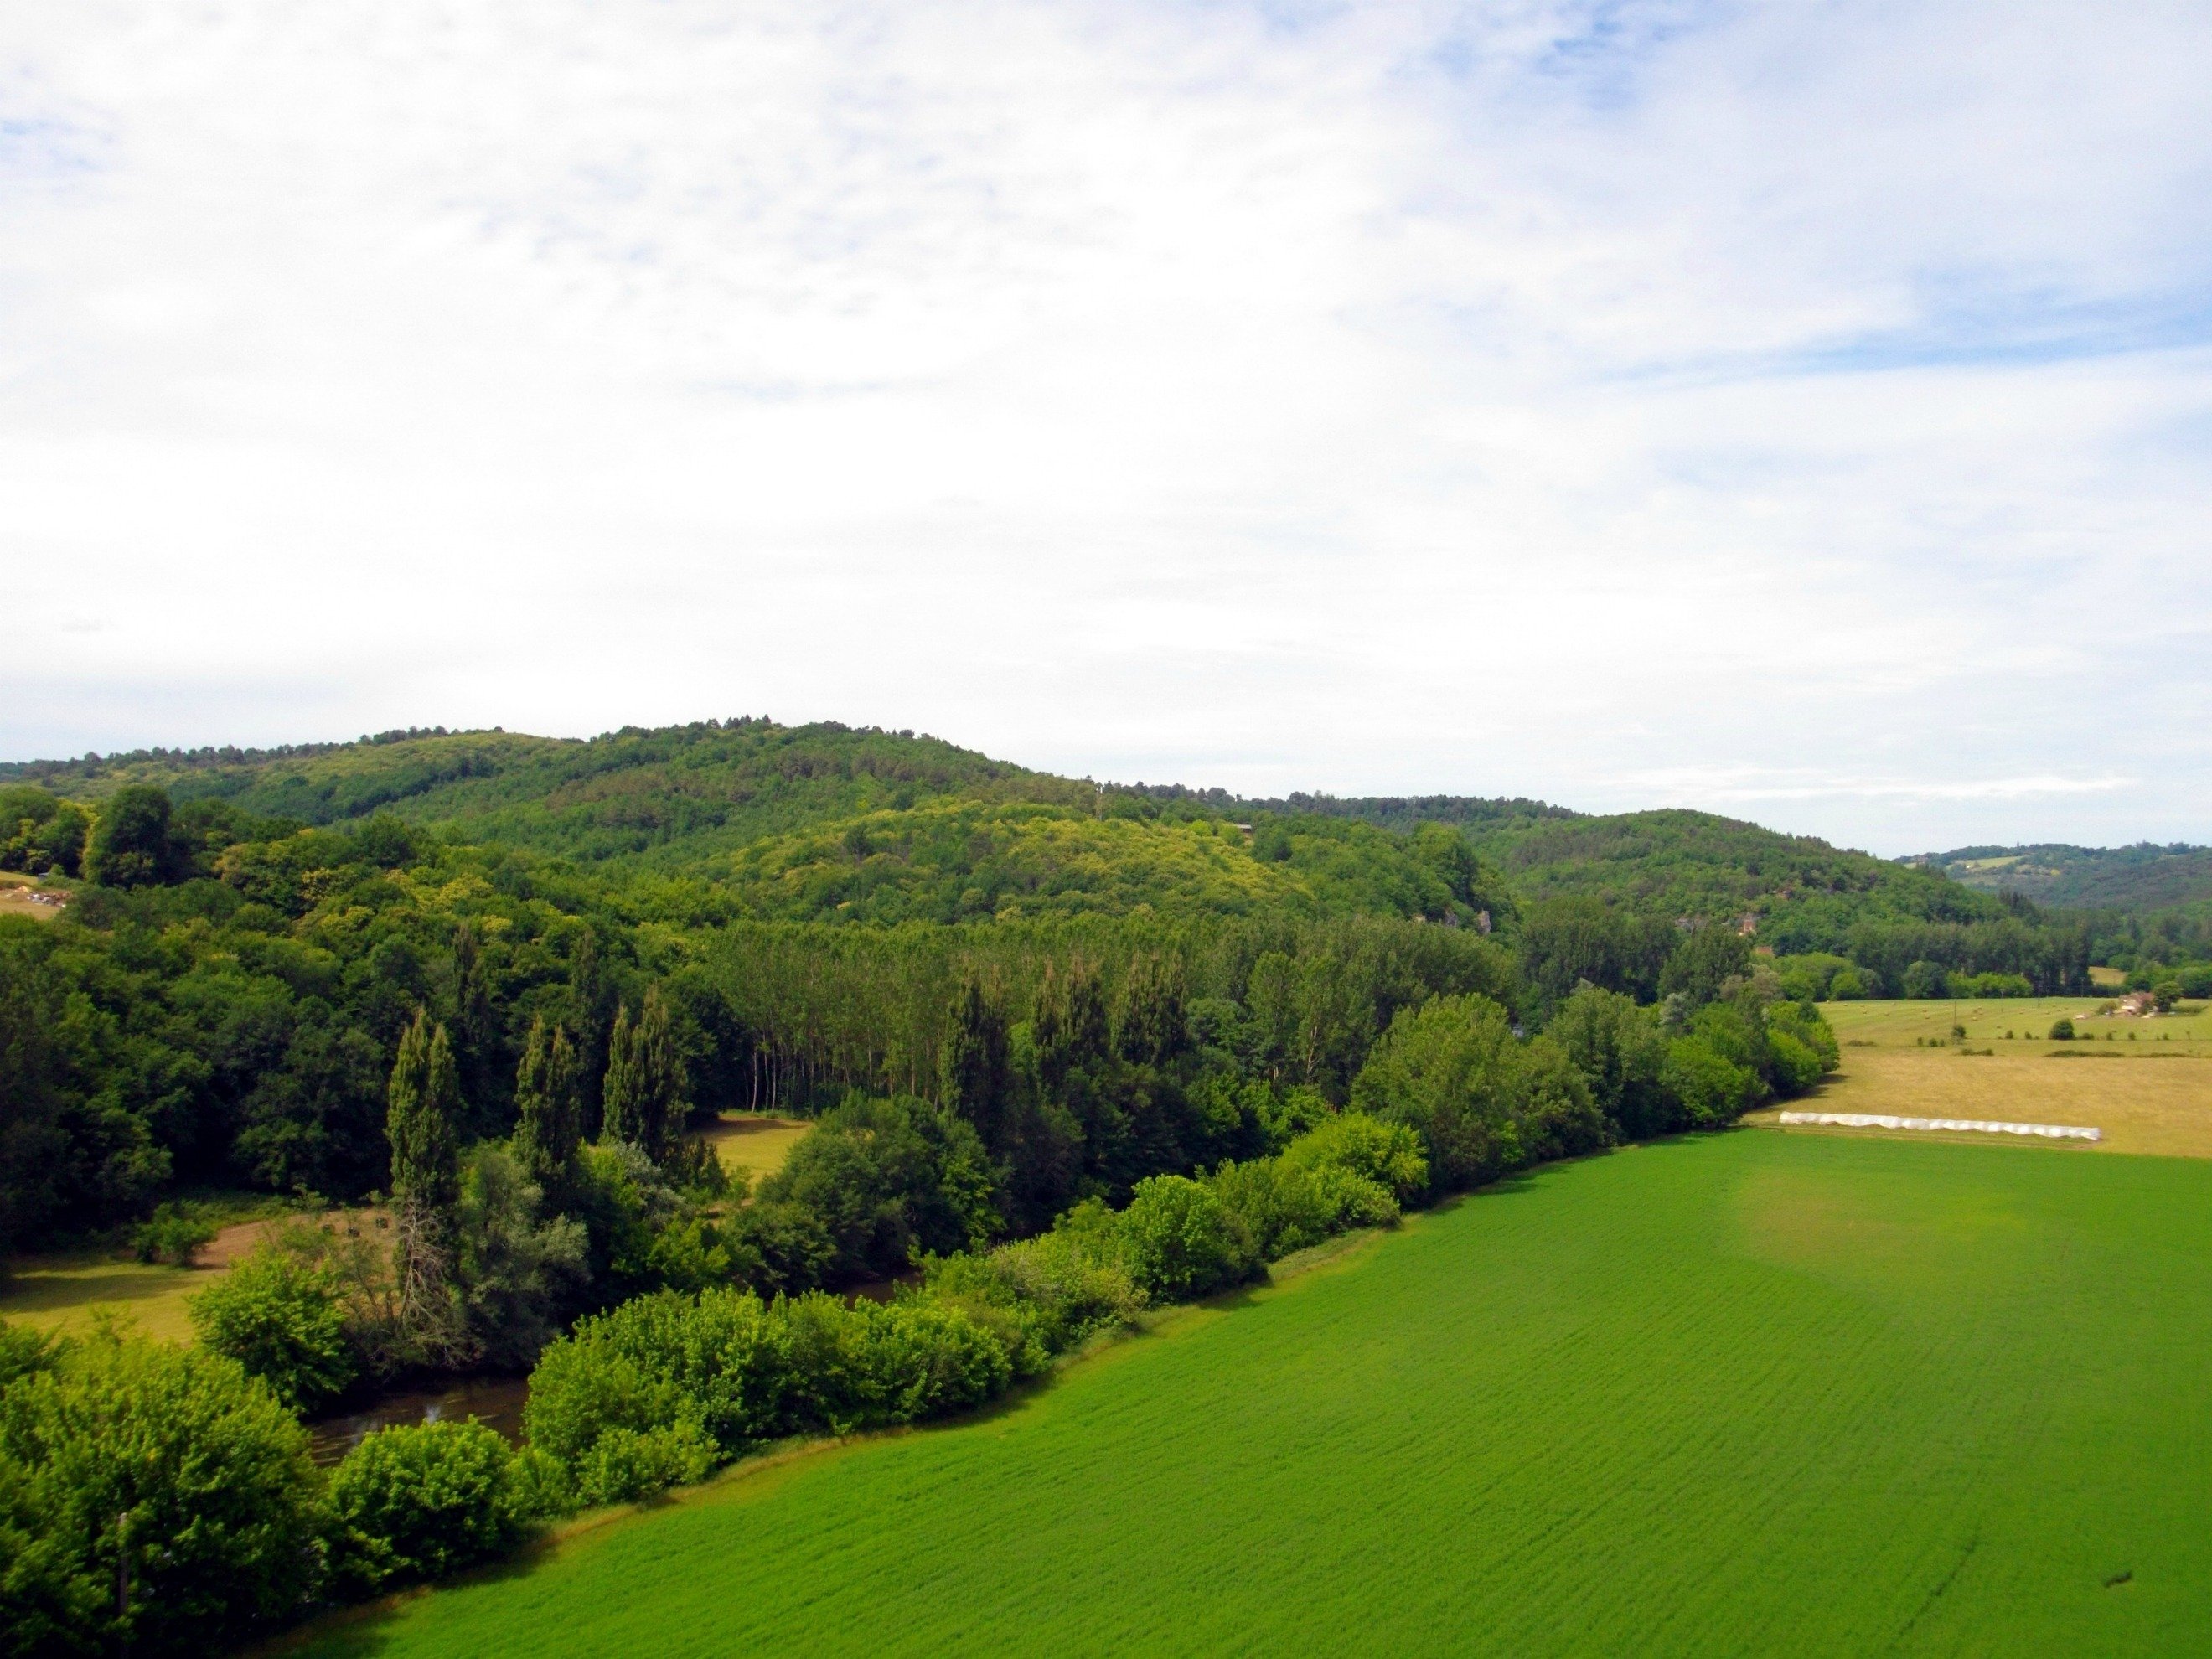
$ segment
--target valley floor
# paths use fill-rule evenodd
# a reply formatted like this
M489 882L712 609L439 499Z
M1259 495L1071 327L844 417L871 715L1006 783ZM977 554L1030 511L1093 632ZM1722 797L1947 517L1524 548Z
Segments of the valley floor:
M981 1419L794 1457L566 1541L482 1578L352 1615L286 1644L318 1656L1262 1652L1742 1653L2169 1652L2197 1646L2212 1622L2212 1533L2201 1523L2211 1471L2212 1162L1751 1130L1629 1150L1548 1170L1420 1218L1328 1268L1188 1315L1073 1368L1054 1385Z

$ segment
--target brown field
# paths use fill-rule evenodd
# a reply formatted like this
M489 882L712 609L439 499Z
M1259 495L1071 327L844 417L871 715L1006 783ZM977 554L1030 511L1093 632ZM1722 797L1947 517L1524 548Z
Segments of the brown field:
M1829 1004L1822 1007L1844 1043L1839 1073L1792 1109L2094 1126L2106 1134L2100 1144L2029 1142L2051 1150L2107 1151L2170 1156L2212 1157L2212 1024L2203 1013L2142 1021L2089 1018L2090 1038L2069 1045L2027 1037L2063 1012L2081 1025L2098 1004L2090 999L2010 1001ZM1794 1127L1788 1133L1936 1138L1921 1132ZM1944 1042L1954 1018L1969 1030L1966 1047L1991 1053L1965 1053ZM1771 1124L1777 1114L1769 1109L1749 1120ZM1967 1135L1954 1138L1987 1142L1991 1137Z
M724 1114L716 1124L701 1132L700 1138L712 1145L724 1167L733 1173L744 1172L756 1181L781 1168L793 1145L812 1126L809 1121L763 1115Z

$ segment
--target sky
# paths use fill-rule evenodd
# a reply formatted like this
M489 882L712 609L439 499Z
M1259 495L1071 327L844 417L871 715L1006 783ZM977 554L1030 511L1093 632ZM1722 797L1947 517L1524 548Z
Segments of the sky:
M1505 0L1493 5L801 3L81 3L0 18L0 758L330 739L414 724L574 734L747 714L916 729L1055 772L1241 790L1532 795L1593 811L1692 805L1892 854L1988 842L2212 841L2212 32L2202 4Z

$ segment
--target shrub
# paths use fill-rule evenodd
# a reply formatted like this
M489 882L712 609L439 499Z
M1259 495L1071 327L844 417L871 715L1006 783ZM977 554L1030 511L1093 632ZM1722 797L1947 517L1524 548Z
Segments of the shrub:
M2070 1018L2062 1017L2054 1022L2050 1029L2049 1036L2051 1041L2070 1042L2075 1039L2075 1029Z
M601 1316L580 1322L572 1334L550 1345L532 1375L525 1420L532 1443L579 1468L597 1442L613 1429L644 1436L687 1426L721 1458L736 1455L751 1443L787 1431L792 1363L790 1328L750 1292L717 1288L690 1297L666 1291L633 1299Z
M8 1387L0 1416L0 1545L10 1547L0 1581L0 1627L12 1652L194 1651L240 1638L297 1610L317 1594L324 1574L319 1475L309 1460L306 1433L266 1387L215 1352L103 1333L52 1351ZM131 1593L118 1605L125 1550Z
M210 1350L235 1360L295 1410L307 1410L342 1392L358 1372L358 1362L345 1330L340 1288L330 1271L266 1245L243 1261L225 1277L187 1301L195 1332Z
M334 1524L332 1571L336 1583L356 1594L372 1594L389 1587L433 1579L505 1551L519 1538L530 1515L528 1491L517 1478L515 1454L498 1434L472 1419L465 1423L442 1422L387 1428L368 1437L348 1453L331 1477L329 1500Z
M1864 1000L1874 994L1867 975L1856 967L1839 969L1828 982L1826 1000L1841 1001Z
M1309 1172L1333 1167L1350 1173L1384 1188L1401 1205L1415 1201L1428 1189L1429 1172L1419 1135L1405 1123L1385 1121L1364 1111L1350 1110L1330 1117L1292 1142L1280 1156L1286 1168Z
M2185 966L2179 969L2176 977L2183 995L2192 999L2212 998L2212 964L2200 964Z
M866 1423L915 1423L981 1403L1002 1392L1012 1377L1011 1357L1006 1347L963 1310L926 1297L908 1297L886 1305L864 1302L843 1310L860 1328Z
M210 1222L185 1214L174 1204L164 1204L157 1209L153 1218L138 1227L133 1234L134 1249L139 1261L149 1263L166 1261L181 1267L191 1267L200 1251L214 1240L218 1231Z
M718 1448L693 1421L684 1420L642 1432L618 1425L602 1433L573 1466L573 1490L576 1503L586 1507L631 1501L704 1479L723 1460Z
M933 1296L969 1310L981 1322L996 1325L1016 1375L1031 1375L1042 1369L1053 1356L1073 1347L1099 1330L1124 1327L1133 1321L1145 1301L1123 1264L1065 1228L1036 1239L1003 1245L988 1252L929 1259L925 1267L927 1288Z
M1159 1175L1138 1183L1127 1207L1116 1218L1115 1237L1132 1280L1155 1301L1177 1301L1198 1297L1246 1277L1259 1260L1255 1244L1208 1186L1184 1176Z
M1729 1059L1704 1035L1690 1035L1669 1042L1662 1070L1662 1084L1680 1103L1686 1121L1693 1127L1717 1127L1730 1121L1759 1102L1765 1088L1757 1073Z

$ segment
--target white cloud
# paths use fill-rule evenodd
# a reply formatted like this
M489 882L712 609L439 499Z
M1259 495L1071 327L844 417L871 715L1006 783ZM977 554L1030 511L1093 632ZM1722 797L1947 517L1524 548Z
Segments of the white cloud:
M1966 839L2205 837L2207 633L2212 424L2212 132L2199 118L2212 45L2191 7L1518 5L1325 11L1130 5L737 6L48 7L0 24L0 753L332 735L413 721L574 731L751 710L929 728L1033 764L1243 787L1525 793L1617 808L1710 779L1709 805L1771 800L1790 825L1899 851Z

